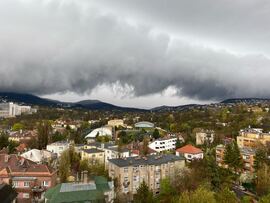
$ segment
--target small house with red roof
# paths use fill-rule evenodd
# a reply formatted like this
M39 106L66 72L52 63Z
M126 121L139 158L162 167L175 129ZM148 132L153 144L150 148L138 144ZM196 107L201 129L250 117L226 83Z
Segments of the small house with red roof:
M190 144L189 144L187 145L186 145L180 148L176 149L176 155L179 156L184 156L188 162L189 162L196 159L203 159L203 151L201 149L194 146Z

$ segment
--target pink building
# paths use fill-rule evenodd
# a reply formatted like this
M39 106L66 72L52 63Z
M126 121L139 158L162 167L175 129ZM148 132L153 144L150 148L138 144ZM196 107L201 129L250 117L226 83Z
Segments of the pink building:
M56 171L44 164L37 164L29 160L14 154L9 155L7 154L0 154L0 184L3 183L12 184L18 193L17 200L18 203L30 203L35 201L33 200L41 200L44 198L44 194L47 189L56 185L56 180L57 176Z

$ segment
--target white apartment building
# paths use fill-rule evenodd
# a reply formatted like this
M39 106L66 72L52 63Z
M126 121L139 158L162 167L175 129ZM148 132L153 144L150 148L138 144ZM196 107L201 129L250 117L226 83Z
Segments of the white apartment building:
M158 152L166 151L167 150L171 150L175 149L175 145L177 140L177 137L173 137L169 138L157 139L149 144L148 146L149 148ZM181 137L179 137L180 142L184 142L184 139Z
M57 142L47 145L46 149L51 152L57 154L58 158L60 156L62 152L69 148L69 143L64 141L61 141Z
M0 103L0 117L6 118L10 117L14 117L22 114L23 113L31 113L31 107L29 106L22 106L15 104L12 102L6 102L4 103Z

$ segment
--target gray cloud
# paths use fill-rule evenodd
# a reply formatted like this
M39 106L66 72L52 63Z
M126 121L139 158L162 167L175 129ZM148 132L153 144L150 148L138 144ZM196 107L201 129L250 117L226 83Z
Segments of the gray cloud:
M51 1L39 0L41 1L0 0L0 91L18 91L39 94L50 94L69 91L78 93L91 92L97 85L117 83L132 86L135 96L147 95L161 92L170 86L176 87L180 95L201 100L217 100L232 97L270 97L269 82L268 78L270 61L268 57L270 44L266 43L270 36L270 29L266 27L270 17L270 10L268 1L240 1L235 5L220 0L220 4L209 1L171 1L170 6L161 1L128 1L119 1L111 6L109 2L95 1L63 1L57 0ZM228 42L227 46L222 46Z

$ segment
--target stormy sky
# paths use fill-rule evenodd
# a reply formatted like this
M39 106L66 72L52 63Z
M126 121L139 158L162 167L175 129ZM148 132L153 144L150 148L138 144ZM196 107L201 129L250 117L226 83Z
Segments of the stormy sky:
M68 101L72 101L84 99L97 99L123 106L150 107L164 104L171 105L177 105L191 103L206 103L236 97L270 97L270 0L264 0L160 0L47 0L0 0L0 91L26 92L46 97Z

